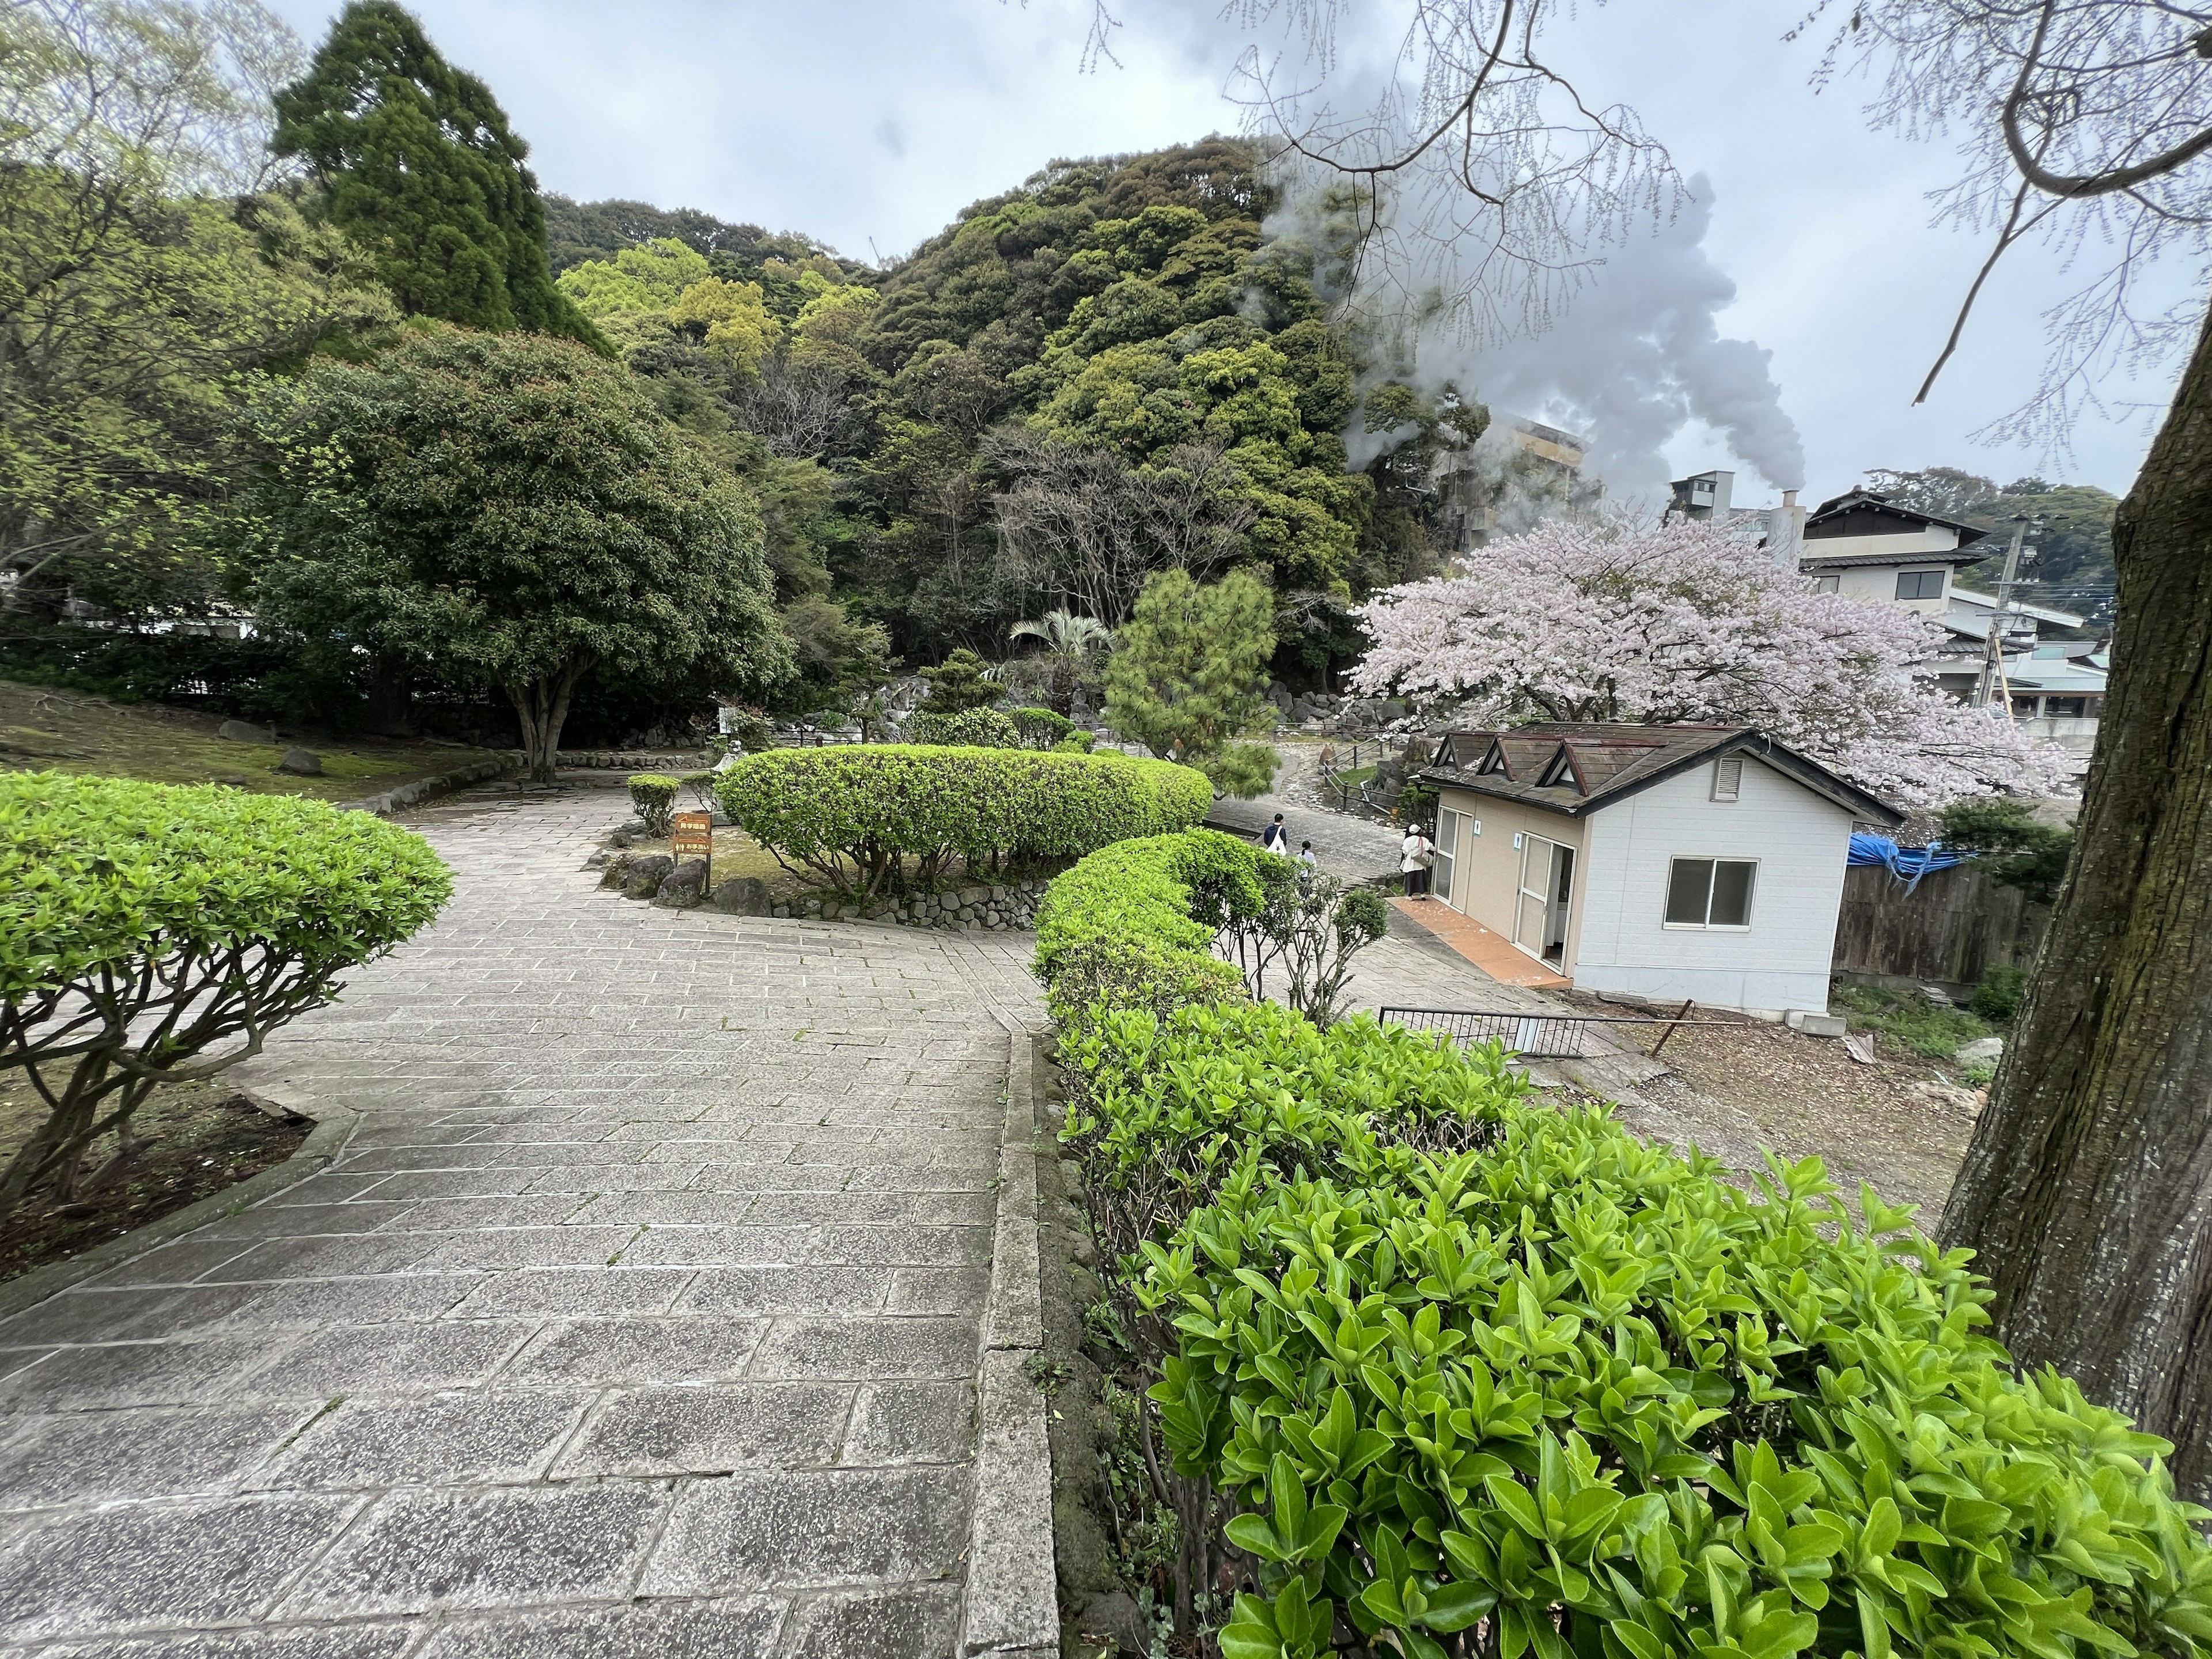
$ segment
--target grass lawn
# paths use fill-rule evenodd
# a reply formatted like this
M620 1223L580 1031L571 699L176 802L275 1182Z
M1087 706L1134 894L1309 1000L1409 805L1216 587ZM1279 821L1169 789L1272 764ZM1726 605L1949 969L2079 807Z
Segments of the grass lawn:
M0 770L46 769L173 783L220 783L258 793L277 793L343 801L355 799L485 757L489 751L458 744L353 737L325 740L304 737L270 744L228 741L215 735L224 717L154 703L120 702L90 694L0 680ZM286 748L306 748L320 757L324 776L300 778L273 770Z
M1847 1016L1851 1028L1877 1031L1909 1051L1930 1060L1948 1060L1962 1044L1999 1033L1998 1029L1965 1008L1936 1005L1915 994L1900 994L1873 987L1841 985L1832 993L1832 1006Z

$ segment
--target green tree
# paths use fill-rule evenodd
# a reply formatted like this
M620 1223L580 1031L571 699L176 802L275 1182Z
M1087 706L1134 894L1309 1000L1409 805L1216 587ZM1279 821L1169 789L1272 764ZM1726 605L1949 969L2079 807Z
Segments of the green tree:
M528 151L483 82L447 64L416 19L392 0L353 0L338 16L306 76L276 95L275 153L302 159L324 191L318 209L363 248L404 311L484 329L558 334L604 347L592 325L554 285L548 264L544 210L534 177L524 165Z
M323 362L270 396L263 415L271 473L263 495L273 553L258 594L266 614L308 635L338 635L370 650L403 653L441 673L495 685L515 708L532 777L550 779L572 693L586 672L645 686L715 677L732 692L770 687L791 672L791 647L777 621L757 513L743 489L713 464L699 442L666 420L630 374L571 343L442 330L398 344L366 367Z
M1012 640L1035 639L1044 647L1040 654L1046 665L1048 696L1053 708L1064 716L1072 713L1076 688L1094 672L1093 659L1111 651L1115 641L1109 629L1094 618L1057 608L1039 619L1018 622L1008 631Z
M368 286L340 236L307 227L283 198L260 193L267 107L260 80L295 42L278 21L251 4L198 9L134 0L94 7L44 0L9 9L0 64L0 566L15 576L16 598L69 592L131 613L198 609L217 594L220 532L249 458L237 440L245 394L260 372L293 366L319 346L372 337L397 320L388 300Z
M1154 755L1197 767L1222 791L1247 798L1264 793L1272 782L1279 760L1271 744L1239 740L1273 728L1275 711L1263 696L1275 642L1273 597L1267 584L1249 571L1234 572L1216 584L1202 586L1181 569L1158 573L1147 581L1105 672L1105 720L1116 732L1146 746Z
M990 666L971 649L962 647L953 650L939 665L921 669L921 676L930 687L925 704L927 712L934 715L951 715L997 704L1003 694L1003 687L986 677Z

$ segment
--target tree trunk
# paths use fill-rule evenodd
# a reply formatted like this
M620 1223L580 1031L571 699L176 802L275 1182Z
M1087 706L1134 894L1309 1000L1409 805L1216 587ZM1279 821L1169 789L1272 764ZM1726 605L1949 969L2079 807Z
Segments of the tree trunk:
M1942 1221L1942 1244L1973 1248L1995 1290L1996 1333L2025 1366L2056 1365L2076 1378L2088 1398L2130 1413L2143 1429L2172 1440L2177 1487L2198 1501L2212 1496L2212 321L2208 321L2159 436L2115 524L2119 611L2110 683L2072 860L2008 1049Z
M518 714L528 778L534 782L550 783L556 781L556 765L560 738L575 684L590 664L578 661L564 668L557 676L522 684L510 684L503 687Z
M372 734L392 737L414 736L411 704L412 678L404 658L380 653L373 663L368 690L365 724Z

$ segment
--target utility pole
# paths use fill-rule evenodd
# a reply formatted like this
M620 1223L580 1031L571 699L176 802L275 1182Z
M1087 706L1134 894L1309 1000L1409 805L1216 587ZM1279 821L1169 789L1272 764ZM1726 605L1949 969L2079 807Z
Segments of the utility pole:
M2014 526L1989 627L1983 668L1972 702L1975 708L1988 707L1994 691L2003 684L2002 666L2004 622L2021 559L2024 538L2030 523L2029 514L2014 514ZM2010 714L2008 689L2003 698Z

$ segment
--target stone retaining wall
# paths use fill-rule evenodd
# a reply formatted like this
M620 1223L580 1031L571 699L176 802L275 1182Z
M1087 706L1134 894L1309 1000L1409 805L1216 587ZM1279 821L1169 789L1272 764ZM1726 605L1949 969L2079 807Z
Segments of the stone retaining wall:
M732 914L802 919L885 921L908 926L988 931L1029 931L1034 927L1036 913L1049 882L1044 880L996 884L975 884L936 892L866 902L812 893L794 900L775 897L764 882L754 878L736 878L706 890L706 861L696 858L678 864L665 854L633 854L618 848L594 856L603 887L619 890L625 897L648 901L663 908L709 908Z
M632 773L664 771L682 772L710 770L719 758L710 750L684 752L634 750L560 750L556 756L556 769L580 770L618 770Z
M394 789L348 804L351 808L384 817L429 799L520 770L526 763L521 751L501 751L491 759L473 763L453 770L402 785Z

